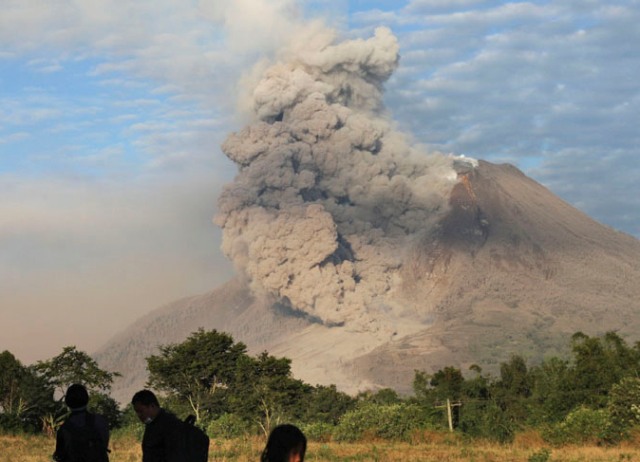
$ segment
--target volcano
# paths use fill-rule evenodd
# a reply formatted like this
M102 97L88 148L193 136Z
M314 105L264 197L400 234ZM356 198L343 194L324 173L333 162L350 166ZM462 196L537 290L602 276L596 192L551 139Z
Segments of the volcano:
M640 240L597 223L512 166L454 161L457 179L449 195L449 207L436 224L430 224L405 254L397 274L399 280L390 296L394 308L377 308L376 322L384 325L383 329L363 323L325 323L291 306L287 299L251 289L248 280L240 275L211 292L179 300L151 312L108 342L95 356L101 367L124 374L114 385L114 398L127 403L132 393L143 386L146 378L146 357L157 352L160 345L180 342L198 328L215 329L231 333L236 341L243 341L254 355L266 349L270 354L291 358L294 376L312 384L334 384L346 392L385 387L409 393L415 369L432 372L449 365L465 370L473 363L490 372L513 354L521 354L532 363L551 355L562 355L572 334L579 330L591 336L614 330L626 340L637 340L640 325Z

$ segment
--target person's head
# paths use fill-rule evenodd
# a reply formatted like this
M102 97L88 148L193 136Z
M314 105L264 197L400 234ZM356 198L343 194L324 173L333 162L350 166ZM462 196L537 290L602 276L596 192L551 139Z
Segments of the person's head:
M83 385L79 384L71 384L68 388L65 394L64 400L66 405L73 411L76 411L85 409L87 405L89 400L89 396L87 390Z
M266 446L263 451L261 457L261 462L303 462L307 444L306 438L300 429L293 425L285 424L274 428L269 436Z
M144 423L148 423L156 417L160 411L160 405L154 393L149 390L141 390L134 394L131 403L140 421Z

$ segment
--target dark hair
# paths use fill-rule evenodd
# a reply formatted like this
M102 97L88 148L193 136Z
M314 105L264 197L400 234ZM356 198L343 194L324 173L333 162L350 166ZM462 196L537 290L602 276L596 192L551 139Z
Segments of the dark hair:
M304 457L306 450L307 442L306 438L300 429L293 425L285 424L274 428L269 436L266 446L261 455L261 462L288 462L290 453L295 450L300 454L300 460L304 462Z
M135 405L137 403L147 406L154 404L159 407L159 403L154 393L147 389L136 392L132 398L131 403Z
M69 386L66 392L64 400L66 405L71 409L79 409L84 407L88 404L89 396L86 388L82 385L77 383Z

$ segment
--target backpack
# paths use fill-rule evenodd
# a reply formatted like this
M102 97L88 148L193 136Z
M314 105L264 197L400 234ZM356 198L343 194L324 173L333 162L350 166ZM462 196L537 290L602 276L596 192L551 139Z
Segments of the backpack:
M63 432L63 436L65 444L65 450L67 457L64 462L109 462L108 451L95 426L95 415L87 412L85 426L78 426L68 421L63 424L59 431Z
M187 459L188 462L208 462L209 444L210 440L204 431L195 425L196 416L190 415L183 421L184 441Z

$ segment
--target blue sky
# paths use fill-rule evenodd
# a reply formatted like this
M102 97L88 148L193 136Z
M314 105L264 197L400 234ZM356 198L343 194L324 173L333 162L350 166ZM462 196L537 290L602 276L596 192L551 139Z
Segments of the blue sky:
M640 238L640 169L638 162L640 108L640 28L640 4L636 1L563 0L534 2L455 0L373 1L213 0L58 0L46 3L34 0L8 0L0 13L0 350L9 349L27 362L56 355L64 345L73 344L91 351L147 311L179 297L207 291L230 277L233 269L220 253L220 233L211 222L221 186L233 178L234 168L218 148L228 132L243 127L241 83L260 59L272 59L290 39L295 28L314 18L323 20L343 37L368 37L380 24L390 27L401 43L401 65L386 86L385 103L398 126L428 148L498 162L510 162L595 219Z

